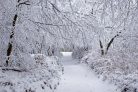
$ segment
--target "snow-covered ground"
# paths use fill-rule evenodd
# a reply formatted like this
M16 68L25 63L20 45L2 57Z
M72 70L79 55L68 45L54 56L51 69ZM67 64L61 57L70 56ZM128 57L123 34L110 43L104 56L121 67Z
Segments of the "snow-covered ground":
M92 70L84 64L77 63L79 62L79 61L72 59L71 54L73 53L69 52L64 52L62 53L64 57L63 56L62 61L64 68L64 74L63 74L61 82L56 91L57 92L120 92L120 91L116 89L118 88L113 85L108 83L109 82L103 82L100 78L99 80L93 71L92 73Z
M61 52L63 56L67 56L68 57L72 55L72 52Z

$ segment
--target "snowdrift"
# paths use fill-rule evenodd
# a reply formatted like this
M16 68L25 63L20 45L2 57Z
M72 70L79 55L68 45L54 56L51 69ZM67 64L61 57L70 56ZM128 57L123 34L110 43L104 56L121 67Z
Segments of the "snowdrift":
M138 92L138 63L137 61L129 61L128 59L127 57L124 58L127 58L127 59L123 59L120 54L116 55L112 55L102 56L97 52L98 53L92 52L86 55L82 58L81 62L86 63L89 67L95 71L98 76L99 77L103 79L104 81L107 80L112 83L118 86L122 91L123 92Z
M31 56L35 62L34 63L30 69L24 70L25 71L15 68L0 67L0 92L52 92L56 89L59 84L60 78L61 73L62 75L62 64L61 66L59 59L58 61L58 57L53 57L55 56L48 57L44 55L40 54L33 54L35 55L31 55Z

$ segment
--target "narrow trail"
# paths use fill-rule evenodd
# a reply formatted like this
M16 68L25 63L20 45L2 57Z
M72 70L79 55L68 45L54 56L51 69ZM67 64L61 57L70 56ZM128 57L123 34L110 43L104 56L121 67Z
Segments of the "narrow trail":
M73 60L71 56L71 53L64 53L66 52L63 53L64 57L63 56L62 61L64 68L64 73L62 77L61 82L59 86L56 91L57 92L120 92L116 90L117 88L113 85L106 82L104 82L101 80L97 78L97 77L92 70L85 65L83 64L79 64L77 60Z

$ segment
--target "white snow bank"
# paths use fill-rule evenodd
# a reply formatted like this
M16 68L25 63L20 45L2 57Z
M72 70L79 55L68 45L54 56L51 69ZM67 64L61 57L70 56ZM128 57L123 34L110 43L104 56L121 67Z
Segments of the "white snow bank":
M0 67L0 92L53 92L53 89L54 91L59 83L60 77L60 76L62 73L62 67L57 57L46 57L45 55L39 54L35 54L37 55L31 55L35 62L35 66L33 67L34 68L30 67L30 70L28 70L21 72L12 70L12 68L5 67L9 69L10 70L6 70L4 67Z
M96 53L92 53L92 52L86 55L86 56L82 58L82 62L88 64L94 72L95 71L99 76L99 77L103 79L103 80L107 80L114 84L116 84L121 90L122 88L122 92L138 92L138 63L137 61L127 61L127 58L124 62L124 60L122 60L122 58L117 55L112 56L110 55L101 57L100 54Z

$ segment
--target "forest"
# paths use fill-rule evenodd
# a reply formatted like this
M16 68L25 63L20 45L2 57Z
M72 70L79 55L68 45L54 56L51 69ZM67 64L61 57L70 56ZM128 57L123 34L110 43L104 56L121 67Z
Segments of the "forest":
M138 0L0 0L0 92L138 92L138 14Z

